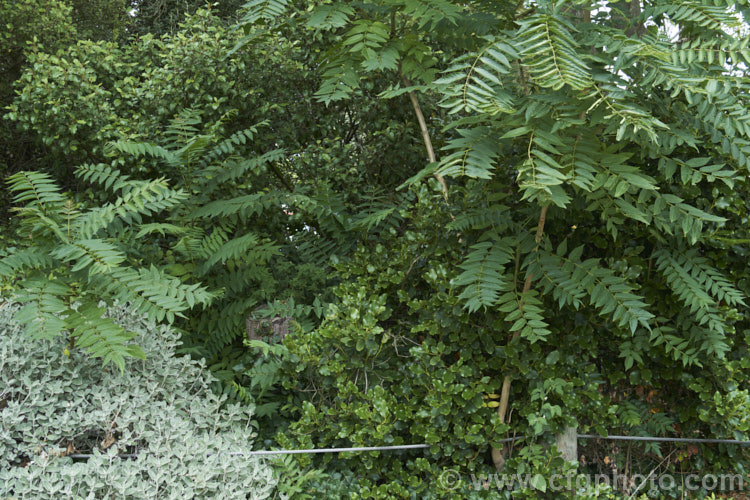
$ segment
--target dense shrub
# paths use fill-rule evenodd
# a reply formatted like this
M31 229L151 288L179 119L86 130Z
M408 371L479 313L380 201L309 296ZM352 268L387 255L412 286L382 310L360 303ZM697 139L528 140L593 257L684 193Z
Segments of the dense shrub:
M178 342L176 333L147 322L123 308L111 309L108 314L125 328L139 333L138 341L148 356L146 360L128 359L124 374L114 367L102 369L100 362L78 352L68 353L62 337L51 340L31 340L11 319L16 306L3 302L0 312L0 497L37 498L267 498L277 483L272 469L258 458L220 453L249 451L255 435L250 410L234 405L227 405L208 388L212 378L200 363L172 355ZM69 454L94 454L88 459L70 458ZM119 454L138 454L136 459L114 458Z
M655 469L668 473L746 473L749 455L736 445L698 446L683 444L632 443L625 448L581 440L578 464L564 461L552 451L553 436L565 426L576 425L579 433L673 436L678 428L688 437L744 438L750 423L747 391L742 386L739 362L730 361L712 368L723 377L709 380L702 369L646 360L644 369L628 373L636 389L629 389L618 374L623 360L610 350L611 341L581 334L585 327L563 328L576 322L560 314L546 343L538 342L526 348L516 340L505 345L497 339L510 324L499 313L467 311L456 285L461 250L446 229L462 221L452 221L438 191L422 187L401 228L380 232L373 249L358 248L338 270L342 283L334 290L340 301L330 305L321 326L306 335L287 336L280 371L287 400L280 407L293 421L275 437L286 448L377 446L428 443L429 449L298 458L302 465L323 465L333 478L340 474L345 485L326 480L319 491L347 490L350 498L540 498L538 484L511 490L477 489L469 479L494 473L489 450L507 436L521 437L506 461L503 473L537 475L549 479L553 475L600 474L626 470L646 474ZM496 410L503 379L494 375L510 365L521 374L515 382L512 427L499 421ZM561 491L551 498L602 498L602 491ZM648 371L664 375L649 395L638 377ZM464 483L446 485L444 479L458 470ZM659 494L679 495L679 486ZM460 205L459 193L453 189L454 205Z

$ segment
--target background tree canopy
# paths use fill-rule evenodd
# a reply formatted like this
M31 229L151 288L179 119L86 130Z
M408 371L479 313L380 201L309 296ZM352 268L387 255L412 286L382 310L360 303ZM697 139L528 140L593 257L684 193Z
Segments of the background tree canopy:
M341 484L363 498L498 496L497 490L473 491L469 481L450 492L438 479L446 469L479 474L501 470L510 473L711 472L748 473L748 449L732 445L631 444L626 450L582 440L578 463L567 463L548 449L556 433L571 425L583 433L748 439L750 419L746 250L750 128L747 66L750 61L746 2L647 0L643 2L393 0L369 2L258 0L203 8L196 2L75 3L32 0L0 4L12 28L0 36L3 76L6 190L0 266L1 285L23 305L15 317L34 336L57 337L124 370L126 357L144 355L126 329L102 315L104 303L124 302L155 321L171 323L182 333L182 354L205 359L217 379L212 389L255 409L265 444L293 448L428 443L429 451L298 459L299 466L327 470L330 481L309 488L333 496ZM293 331L283 339L247 340L244 323L249 318L291 317ZM503 495L536 498L544 486L535 482ZM500 442L511 436L524 436L511 447Z

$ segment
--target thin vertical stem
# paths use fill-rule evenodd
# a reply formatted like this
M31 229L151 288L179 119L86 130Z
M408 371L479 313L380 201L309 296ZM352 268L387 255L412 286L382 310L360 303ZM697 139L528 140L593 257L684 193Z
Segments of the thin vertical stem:
M511 376L506 374L502 386L500 400L497 412L501 424L505 422L509 404L509 396L511 388ZM535 240L537 245L535 251L538 251L546 221L548 206L543 206L540 212ZM498 472L501 471L505 463L506 449L501 450L493 447L492 452L492 456L493 462ZM519 303L519 310L523 310L524 305L523 300L523 296L530 291L533 278L533 274L529 273L525 280L522 292L522 297ZM519 334L518 330L512 335L511 340L516 338Z
M415 93L410 91L408 94L414 109L420 128L430 164L436 162L436 156L431 141L425 118L422 112L419 102ZM442 187L443 195L446 201L448 200L448 189L447 184L443 176L435 172L434 176L438 181ZM407 87L409 87L410 83L406 77L402 75L402 80Z

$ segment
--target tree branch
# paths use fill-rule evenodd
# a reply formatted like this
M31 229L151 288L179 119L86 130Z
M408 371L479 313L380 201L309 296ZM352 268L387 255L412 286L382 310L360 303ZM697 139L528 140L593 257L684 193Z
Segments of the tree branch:
M645 26L641 23L638 22L640 16L642 12L640 2L640 0L632 0L629 4L629 14L631 25L626 31L626 35L629 37L635 36L639 38L644 35L646 31Z
M408 94L417 117L430 164L436 162L436 158L427 127L427 125L416 95L411 90ZM443 176L435 172L434 176L441 185L444 197L447 202L448 199L448 189L447 184ZM402 75L402 80L405 86L409 87L411 85L408 79Z
M269 162L269 166L272 172L282 183L288 191L293 192L294 190L293 186L289 181L281 172L278 168L273 162Z
M497 413L501 424L505 422L509 404L509 395L511 387L511 378L507 374L504 379ZM546 221L548 206L543 206L540 212L535 240L537 245L534 251L538 251ZM502 450L492 447L492 458L494 464L499 473L503 469L505 462L505 456L507 452L507 447ZM533 274L529 273L525 281L522 293L522 296L530 291L533 278ZM512 334L511 341L519 335L520 330ZM519 310L523 311L523 297L519 303Z

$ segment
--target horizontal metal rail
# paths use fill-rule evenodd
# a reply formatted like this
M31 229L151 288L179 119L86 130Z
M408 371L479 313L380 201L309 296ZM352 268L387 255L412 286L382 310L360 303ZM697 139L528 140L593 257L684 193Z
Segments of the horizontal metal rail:
M746 441L729 439L713 439L691 438L676 438L662 437L640 436L621 436L615 435L606 437L602 436L586 434L580 434L576 437L583 439L623 440L630 441L659 442L671 442L694 443L714 444L718 443L727 444L738 444L742 446L750 445L750 441Z
M293 454L309 454L334 453L383 451L425 449L435 445L427 444L411 444L409 445L377 446L373 447L327 448L288 450L262 450L243 452L227 452L209 453L206 455L249 456L280 455ZM679 438L644 436L625 436L619 435L601 436L593 434L579 434L576 438L585 439L618 440L652 442L670 442L716 444L736 444L742 446L750 446L750 440L716 439L688 438ZM81 459L93 457L93 454L72 454L64 456ZM137 458L138 454L115 455L118 458ZM501 439L499 442L510 442L523 439L523 437Z

